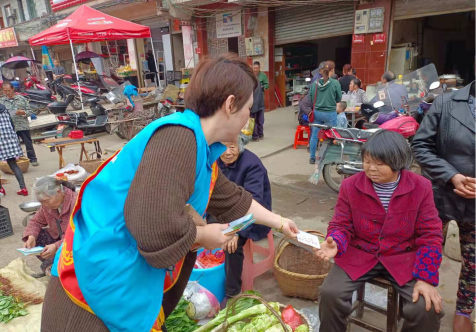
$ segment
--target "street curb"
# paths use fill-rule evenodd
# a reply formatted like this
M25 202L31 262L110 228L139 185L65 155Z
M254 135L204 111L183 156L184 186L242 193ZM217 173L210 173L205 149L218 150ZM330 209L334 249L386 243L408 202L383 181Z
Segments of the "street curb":
M277 150L263 156L259 156L260 159L262 159L270 157L280 153L284 151L293 147L293 144L290 144L290 145Z

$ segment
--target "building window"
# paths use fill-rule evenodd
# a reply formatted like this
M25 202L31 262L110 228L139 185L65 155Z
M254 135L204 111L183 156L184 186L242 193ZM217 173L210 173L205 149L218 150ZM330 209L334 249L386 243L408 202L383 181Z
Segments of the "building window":
M12 26L16 24L16 12L12 11L11 7L10 5L6 5L5 7L4 5L4 10L7 21L7 26Z
M25 14L23 6L22 0L17 0L17 3L20 14L20 18L21 22L22 22L26 21Z
M33 19L38 17L36 9L36 5L34 1L35 0L27 0L27 4L29 13L30 19Z

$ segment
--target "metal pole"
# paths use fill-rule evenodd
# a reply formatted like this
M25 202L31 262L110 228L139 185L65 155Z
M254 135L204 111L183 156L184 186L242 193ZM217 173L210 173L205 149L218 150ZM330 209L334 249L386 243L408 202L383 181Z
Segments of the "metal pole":
M75 56L74 51L72 40L70 38L70 45L72 53L73 60L76 76L77 80L78 88L81 104L82 109L84 110L84 108L82 96L81 88L79 80L79 75L77 69L77 64L75 60Z
M35 61L36 59L32 46L30 49L32 54L32 57Z
M107 39L106 41L106 45L108 53L109 58L111 58L111 55L108 43Z
M159 86L161 89L160 73L159 65L156 58L156 55L154 47L152 37L152 33L150 38L153 54L154 59L156 66L156 74L155 74L157 79L155 83L157 88L157 81L158 79ZM165 73L164 74L165 76Z

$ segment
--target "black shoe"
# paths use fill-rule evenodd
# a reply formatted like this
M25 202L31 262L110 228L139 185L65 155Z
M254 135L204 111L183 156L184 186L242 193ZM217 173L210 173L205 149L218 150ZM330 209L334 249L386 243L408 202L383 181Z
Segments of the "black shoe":
M256 142L259 141L259 138L252 138L252 141Z
M315 158L310 158L309 163L311 164L315 164L315 160L316 162Z
M262 135L258 137L260 138L258 139L263 140L264 139L264 135Z

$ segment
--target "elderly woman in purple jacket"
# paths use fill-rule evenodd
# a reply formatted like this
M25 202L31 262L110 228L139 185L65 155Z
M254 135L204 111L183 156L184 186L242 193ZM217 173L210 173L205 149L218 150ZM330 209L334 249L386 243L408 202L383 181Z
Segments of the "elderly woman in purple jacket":
M247 191L251 193L254 199L267 209L271 211L271 205L272 201L270 184L266 169L258 157L250 151L245 149L244 146L247 142L247 138L241 134L235 142L224 142L227 149L217 161L218 165L225 176L231 181L242 187ZM244 258L243 247L248 239L258 241L266 237L270 230L267 226L255 224L240 232L231 240L224 247L226 258L225 262L226 280L226 285L225 290L226 296L222 304L225 305L228 299L241 293L242 282L241 278Z

